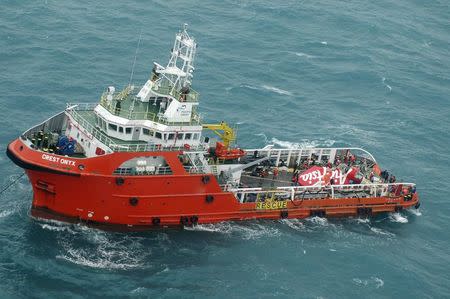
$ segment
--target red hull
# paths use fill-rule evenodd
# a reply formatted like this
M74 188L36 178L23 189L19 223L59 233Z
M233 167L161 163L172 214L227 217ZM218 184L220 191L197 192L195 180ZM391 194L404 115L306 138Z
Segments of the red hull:
M33 188L32 216L69 221L77 221L113 227L125 227L135 230L159 227L189 225L196 223L213 223L225 221L256 219L304 218L313 215L332 217L367 215L395 211L416 206L420 203L416 192L410 200L405 200L403 196L391 197L321 199L287 201L284 207L272 209L257 209L256 202L240 203L232 192L224 192L219 185L214 174L188 174L178 159L179 152L119 152L93 158L79 159L46 154L28 147L18 138L8 146L7 154L16 164L25 169ZM113 175L113 171L123 162L135 156L161 156L162 154L174 173L170 175L135 176L121 176Z

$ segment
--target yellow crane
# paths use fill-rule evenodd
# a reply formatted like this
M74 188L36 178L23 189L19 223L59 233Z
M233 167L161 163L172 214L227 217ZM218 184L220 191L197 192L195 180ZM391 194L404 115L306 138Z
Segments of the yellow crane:
M228 125L228 124L223 121L219 124L203 124L202 127L208 129L212 131L221 138L226 149L230 149L229 148L232 142L236 140L236 135L235 130Z

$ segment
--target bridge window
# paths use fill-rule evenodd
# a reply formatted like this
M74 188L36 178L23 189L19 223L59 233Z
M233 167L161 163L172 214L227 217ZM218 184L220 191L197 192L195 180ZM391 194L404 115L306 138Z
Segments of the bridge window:
M173 140L175 138L175 134L174 133L170 133L169 135L168 133L168 140Z
M177 135L177 139L180 140L184 139L183 138L183 134L182 133L178 133Z
M160 132L156 132L155 135L156 138L158 139L162 139L162 134Z
M117 131L117 125L109 123L108 125L108 129L115 131Z
M124 131L123 127L119 127L119 133L123 133Z
M185 140L190 140L192 137L192 133L186 133L185 136Z
M127 127L126 129L125 127L125 133L127 134L131 134L132 132L132 128Z
M193 136L193 140L198 140L199 138L199 133L194 133Z

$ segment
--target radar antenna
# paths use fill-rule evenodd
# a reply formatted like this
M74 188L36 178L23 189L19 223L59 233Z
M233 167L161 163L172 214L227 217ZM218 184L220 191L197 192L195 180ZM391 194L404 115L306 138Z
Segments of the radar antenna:
M154 73L162 75L159 84L163 86L167 84L171 88L170 92L171 94L175 91L179 91L183 88L189 88L192 83L194 67L194 62L197 45L194 38L190 37L187 31L187 24L184 24L183 28L180 32L176 34L174 45L171 52L171 56L166 67L164 67L154 62L155 66Z

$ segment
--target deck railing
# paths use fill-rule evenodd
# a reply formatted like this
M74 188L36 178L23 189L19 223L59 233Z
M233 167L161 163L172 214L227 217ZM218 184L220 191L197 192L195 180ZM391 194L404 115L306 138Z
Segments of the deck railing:
M193 110L191 116L190 120L186 122L175 122L167 120L164 115L158 114L151 111L139 112L134 111L131 104L131 109L127 109L123 108L118 109L113 105L109 104L107 100L107 95L105 92L101 97L100 101L100 105L112 114L118 116L133 120L148 120L168 125L176 126L177 125L199 125L201 122L201 117L197 112ZM188 100L191 93L189 93L186 98L186 102L196 102L196 100ZM126 99L125 100L133 101L136 99ZM163 89L162 86L158 91ZM115 97L114 99L116 102L117 100Z
M415 189L415 183L379 183L381 184L372 183L370 184L329 185L327 186L293 186L279 187L275 189L267 190L260 188L228 188L228 191L234 193L240 202L250 202L270 200L274 200L278 201L283 200L302 200L325 199L332 199L357 196L358 198L381 197L397 197L402 195L405 188L410 192Z
M161 86L157 87L156 85L153 85L152 90L153 91L163 96L168 95L172 96L178 100L180 100L182 97L184 102L198 102L199 97L199 93L196 91L192 89L190 89L188 94L183 94L176 90L172 91L173 87L174 86Z
M82 111L91 110L97 105L94 104L67 104L67 113L89 134L94 137L109 148L111 151L118 152L134 152L157 151L204 151L205 149L203 145L193 146L187 148L184 146L164 146L156 144L128 143L118 143L113 139L109 137L99 129L94 126L81 115L78 111Z

